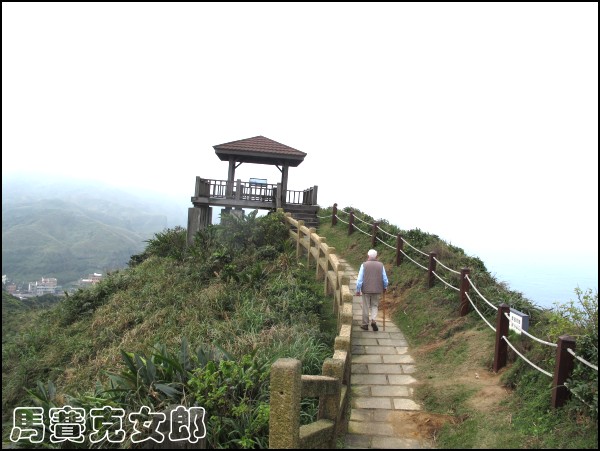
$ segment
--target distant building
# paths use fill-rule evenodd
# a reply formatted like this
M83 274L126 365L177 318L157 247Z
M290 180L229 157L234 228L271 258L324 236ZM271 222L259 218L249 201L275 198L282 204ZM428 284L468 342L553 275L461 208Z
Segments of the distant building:
M83 278L79 280L79 284L83 286L90 286L99 283L102 279L103 278L102 274L98 273L92 273L94 274L90 274L85 278Z
M45 294L55 294L60 288L57 284L57 278L46 278L42 277L40 281L30 282L28 288L28 292L36 296L41 296Z
M57 279L55 278L46 278L42 277L41 281L41 285L48 287L54 287L54 289L57 285Z

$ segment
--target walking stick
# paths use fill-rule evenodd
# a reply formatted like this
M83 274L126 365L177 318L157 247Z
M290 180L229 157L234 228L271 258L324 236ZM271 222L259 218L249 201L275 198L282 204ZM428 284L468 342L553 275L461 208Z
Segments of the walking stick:
M386 305L385 294L386 296L386 292L384 289L383 294L383 331L385 331L385 319Z

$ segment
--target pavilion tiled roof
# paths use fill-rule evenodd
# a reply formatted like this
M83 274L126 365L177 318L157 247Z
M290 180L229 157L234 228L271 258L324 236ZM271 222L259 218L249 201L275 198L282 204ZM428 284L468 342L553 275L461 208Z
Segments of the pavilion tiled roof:
M307 154L293 148L270 139L263 136L254 137L213 146L217 155L222 160L227 160L230 156L234 156L239 161L257 162L275 164L280 164L280 162L287 162L293 166L297 166Z

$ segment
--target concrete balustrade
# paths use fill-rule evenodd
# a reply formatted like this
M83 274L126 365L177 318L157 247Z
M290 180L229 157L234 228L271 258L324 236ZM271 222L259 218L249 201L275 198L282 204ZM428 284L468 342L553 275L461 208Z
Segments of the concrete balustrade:
M299 260L305 253L308 267L314 264L316 280L323 280L325 296L332 295L334 313L337 317L337 334L332 351L332 357L323 362L322 375L301 375L301 362L294 359L279 359L272 365L270 385L271 391L269 437L269 448L335 448L337 438L343 431L346 420L344 416L349 399L351 349L352 295L348 284L350 279L344 273L346 267L335 254L335 249L327 245L324 238L319 236L313 228L307 228L302 220L294 220L288 212L284 217L290 228L290 238L296 241L296 253ZM300 402L303 397L319 397L318 421L300 427Z

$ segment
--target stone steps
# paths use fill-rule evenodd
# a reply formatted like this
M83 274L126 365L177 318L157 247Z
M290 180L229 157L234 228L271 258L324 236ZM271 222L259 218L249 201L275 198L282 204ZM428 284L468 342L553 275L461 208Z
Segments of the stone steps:
M417 381L413 376L415 369L415 362L409 352L408 343L399 328L387 316L383 329L383 309L380 307L377 319L378 332L362 330L360 326L362 321L361 296L354 296L353 303L351 391L351 410L345 442L345 448L411 449L432 448L431 443L400 432L399 423L406 412L418 412L422 408L413 398L413 388ZM345 262L350 282L350 292L355 293L358 273Z

